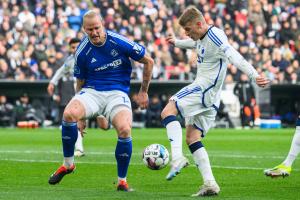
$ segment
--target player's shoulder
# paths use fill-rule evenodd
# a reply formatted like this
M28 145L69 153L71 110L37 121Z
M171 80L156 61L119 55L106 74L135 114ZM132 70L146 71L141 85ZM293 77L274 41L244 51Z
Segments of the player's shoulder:
M121 46L125 45L129 45L133 46L134 44L134 42L122 35L112 31L108 30L107 29L108 42L109 42L115 45Z
M64 64L65 62L65 66L66 65L72 64L75 60L75 58L73 54L70 55L66 58Z
M210 40L212 42L218 46L219 48L223 43L224 38L226 38L226 36L223 30L217 27L213 26L209 27L209 28L207 32L208 37Z
M90 43L88 37L89 36L84 36L81 41L77 48L77 49L74 56L76 60L77 58L78 60L78 56L79 58L83 53L84 55L84 52L88 51L89 48L87 47L91 46L88 44Z

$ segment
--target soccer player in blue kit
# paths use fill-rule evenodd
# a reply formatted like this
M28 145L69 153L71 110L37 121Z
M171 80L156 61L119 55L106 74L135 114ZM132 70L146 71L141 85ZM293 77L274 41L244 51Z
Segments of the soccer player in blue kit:
M83 15L83 28L87 36L83 38L75 54L75 58L74 75L77 79L76 94L69 103L64 111L62 125L62 140L64 159L63 165L58 168L51 176L49 180L49 184L56 184L60 182L65 175L75 171L74 156L74 147L77 137L77 128L83 133L85 126L85 119L98 115L102 115L111 121L117 132L118 136L118 140L115 151L115 157L117 162L118 180L117 190L122 191L132 191L128 186L126 178L132 152L132 140L131 136L132 118L131 102L128 96L130 85L130 79L132 68L130 58L144 64L143 78L137 102L142 109L148 107L148 89L152 74L152 70L154 62L152 58L147 55L144 47L118 34L104 28L100 14L92 10L90 10Z

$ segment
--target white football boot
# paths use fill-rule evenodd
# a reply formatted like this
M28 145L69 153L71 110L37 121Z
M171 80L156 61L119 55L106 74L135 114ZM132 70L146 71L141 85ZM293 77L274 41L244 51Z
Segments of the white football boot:
M187 158L183 156L171 162L171 168L169 172L166 177L166 180L172 180L175 176L176 178L176 175L180 173L181 169L187 167L189 164L189 162Z
M211 196L216 195L220 192L220 188L216 182L217 181L206 181L200 188L198 192L195 194L190 195L193 197L206 196Z

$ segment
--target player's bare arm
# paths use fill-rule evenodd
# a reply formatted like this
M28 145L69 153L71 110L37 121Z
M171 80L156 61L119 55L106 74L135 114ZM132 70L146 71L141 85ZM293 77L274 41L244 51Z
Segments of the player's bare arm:
M54 91L54 84L50 82L48 85L47 90L48 93L51 97L53 95Z
M144 64L143 74L143 78L140 90L138 96L138 102L137 102L142 109L147 108L148 104L148 93L149 86L151 79L152 75L152 71L154 63L153 59L149 56L147 55L145 55L139 62Z
M83 79L77 79L76 82L76 92L79 92L82 88L83 84L84 86L85 80Z
M265 77L261 75L257 77L256 78L256 84L260 87L264 87L270 83L270 80L269 80Z
M166 40L169 44L175 45L175 37L171 35L167 37Z

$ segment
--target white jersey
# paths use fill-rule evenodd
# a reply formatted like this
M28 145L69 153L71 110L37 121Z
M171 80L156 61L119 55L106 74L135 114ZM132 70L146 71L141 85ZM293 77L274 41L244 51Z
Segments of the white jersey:
M208 30L206 34L200 39L196 41L191 39L183 40L175 40L175 46L181 48L196 49L197 55L197 74L196 78L193 83L193 85L197 85L201 88L202 94L202 98L201 102L204 107L209 107L214 106L218 107L220 102L220 94L221 90L226 74L228 62L230 62L233 64L250 77L250 79L254 79L259 75L252 65L245 60L229 43L227 37L223 31L217 27L211 26Z
M66 76L73 76L74 70L75 59L73 54L69 56L68 56L65 61L63 65L58 69L50 81L50 83L54 83L52 84L57 85L59 80L63 77Z

